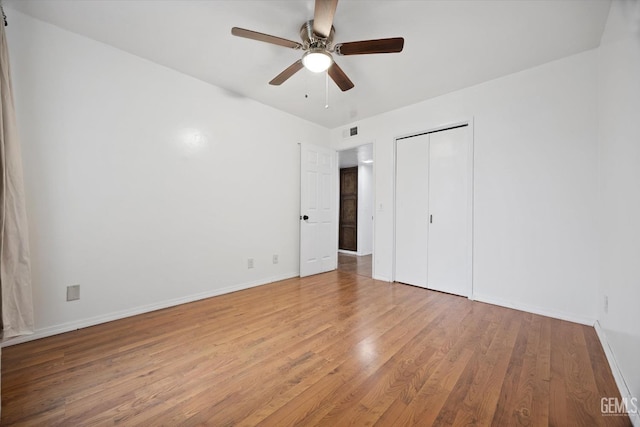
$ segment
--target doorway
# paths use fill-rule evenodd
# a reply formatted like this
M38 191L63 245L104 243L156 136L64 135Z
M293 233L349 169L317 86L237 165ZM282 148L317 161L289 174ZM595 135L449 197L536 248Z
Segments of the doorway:
M369 277L373 275L374 191L374 169L373 142L338 152L339 178L339 185L338 210L339 214L338 249L338 266L339 270Z

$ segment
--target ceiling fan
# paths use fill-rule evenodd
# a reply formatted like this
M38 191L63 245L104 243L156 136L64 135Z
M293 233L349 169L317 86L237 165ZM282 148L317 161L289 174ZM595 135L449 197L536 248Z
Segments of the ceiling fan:
M233 27L231 31L232 35L269 43L297 50L304 51L302 58L295 62L268 83L272 85L280 85L304 67L313 72L320 72L327 71L329 76L343 92L355 87L353 83L334 60L332 54L343 56L352 55L401 52L404 44L404 38L400 37L340 43L333 45L334 31L333 22L338 0L315 0L314 19L304 23L300 30L301 43L278 37L241 28Z

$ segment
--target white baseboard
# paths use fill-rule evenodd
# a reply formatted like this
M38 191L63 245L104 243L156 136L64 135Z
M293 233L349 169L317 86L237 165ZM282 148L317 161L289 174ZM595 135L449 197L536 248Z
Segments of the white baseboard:
M350 255L354 255L359 257L362 256L372 255L374 253L370 251L365 253L366 252L343 250L345 249L338 249L338 253L346 254Z
M338 253L340 253L352 255L358 256L359 255L358 252L354 251L351 251L342 249L338 249Z
M575 315L570 313L531 306L524 304L516 303L498 298L488 297L474 293L469 299L490 304L514 309L540 315L590 326L594 326L595 319Z
M6 347L42 338L76 330L120 319L171 307L208 298L255 287L299 276L299 272L293 272L249 282L234 285L209 291L168 300L120 311L60 324L40 329L35 330L33 334L8 339L0 344L0 348Z
M631 400L633 397L626 383L618 365L613 352L606 337L606 333L598 321L596 321L594 327L601 344L610 367L615 381L621 396L624 399ZM637 412L633 413L628 413L630 420L635 427L640 427L640 414Z

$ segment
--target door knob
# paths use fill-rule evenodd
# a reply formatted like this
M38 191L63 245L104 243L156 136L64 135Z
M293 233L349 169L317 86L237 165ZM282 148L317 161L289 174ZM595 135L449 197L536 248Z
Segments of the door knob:
M306 220L310 219L309 218L308 215L303 215L301 218L301 219Z

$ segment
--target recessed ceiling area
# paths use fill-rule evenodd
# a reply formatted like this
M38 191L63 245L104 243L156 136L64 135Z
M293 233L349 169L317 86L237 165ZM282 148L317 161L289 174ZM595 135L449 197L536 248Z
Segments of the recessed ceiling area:
M231 27L238 26L297 41L301 25L314 16L314 0L294 1L198 1L98 0L86 1L64 0L5 0L5 6L60 27L96 40L220 87L235 95L249 98L328 128L333 128L578 53L598 46L610 7L609 0L425 1L405 1L387 0L373 1L339 0L334 21L336 43L380 38L405 37L404 49L402 53L337 57L339 64L356 86L344 93L334 85L327 85L325 73L315 74L303 69L279 87L267 83L301 56L299 51L231 36Z

